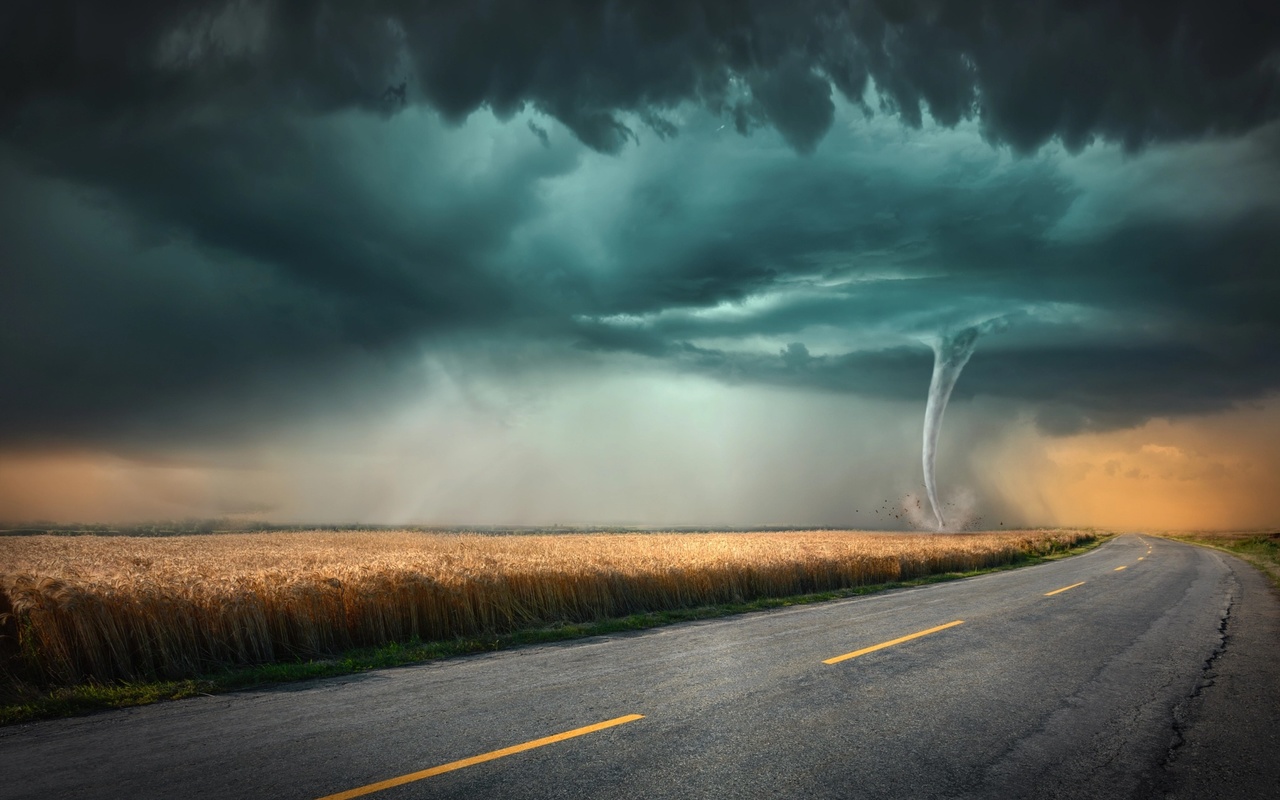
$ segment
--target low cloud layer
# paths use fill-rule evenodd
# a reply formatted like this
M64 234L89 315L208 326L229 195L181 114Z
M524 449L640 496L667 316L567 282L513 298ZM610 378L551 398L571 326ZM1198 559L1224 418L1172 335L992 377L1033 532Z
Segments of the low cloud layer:
M1280 12L1261 0L998 3L987 0L882 0L859 2L622 2L363 3L134 0L101 7L66 1L12 6L3 19L3 108L12 126L35 125L62 114L89 120L186 116L195 106L254 114L275 108L315 113L353 107L390 113L409 103L426 103L454 122L486 107L505 118L528 107L557 119L592 149L615 153L637 137L637 125L666 137L680 130L666 115L691 101L724 115L741 131L770 125L800 152L814 149L834 122L833 93L860 103L870 82L879 88L879 105L918 129L926 112L946 126L976 118L989 138L1029 152L1057 137L1074 151L1100 136L1136 147L1154 141L1250 130L1280 113L1276 56Z

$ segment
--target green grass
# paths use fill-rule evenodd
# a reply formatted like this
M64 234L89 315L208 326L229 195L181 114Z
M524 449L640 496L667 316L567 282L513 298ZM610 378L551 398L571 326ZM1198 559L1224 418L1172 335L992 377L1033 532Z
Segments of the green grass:
M1280 590L1280 532L1216 532L1164 533L1159 535L1169 538L1222 550L1234 554L1261 570L1271 581L1276 588Z
M313 679L350 675L376 669L417 664L465 655L616 633L640 631L681 622L710 619L770 609L809 604L955 580L1048 562L1089 551L1112 537L1108 534L1098 534L1092 542L1048 556L1029 556L1017 563L966 572L943 573L904 581L785 597L632 615L586 623L558 624L500 635L461 638L445 641L391 643L380 647L355 649L329 659L274 663L208 674L194 679L101 685L89 684L41 691L28 686L0 687L0 693L6 698L0 706L0 726L94 712Z

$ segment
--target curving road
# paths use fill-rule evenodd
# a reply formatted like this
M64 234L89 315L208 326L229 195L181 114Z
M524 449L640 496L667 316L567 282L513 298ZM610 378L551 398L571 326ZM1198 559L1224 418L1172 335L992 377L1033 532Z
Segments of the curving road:
M305 798L365 796L385 800L412 798L962 797L967 798L1280 797L1280 601L1258 573L1230 556L1166 540L1127 534L1084 556L984 577L867 597L459 659L429 665L0 729L0 798Z

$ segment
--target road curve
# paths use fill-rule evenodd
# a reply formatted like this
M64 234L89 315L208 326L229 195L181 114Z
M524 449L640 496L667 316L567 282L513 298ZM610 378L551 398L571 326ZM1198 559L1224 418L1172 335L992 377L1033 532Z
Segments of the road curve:
M1147 536L1126 535L1080 557L977 578L859 598L450 660L438 663L0 729L0 798L319 798L333 795L394 800L415 797L449 798L928 797L964 798L1275 797L1280 786L1280 671L1274 658L1280 635L1280 602L1253 568L1218 552Z

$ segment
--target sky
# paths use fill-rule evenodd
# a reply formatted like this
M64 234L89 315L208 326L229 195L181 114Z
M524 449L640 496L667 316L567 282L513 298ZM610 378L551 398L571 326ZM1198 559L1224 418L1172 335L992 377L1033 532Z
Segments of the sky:
M111 521L216 517L323 523L538 525L930 527L921 466L922 423L937 343L973 327L979 336L947 407L938 447L938 490L952 527L1253 528L1280 524L1280 8L1265 0L913 0L765 2L334 2L135 0L107 3L5 3L0 22L0 520Z

